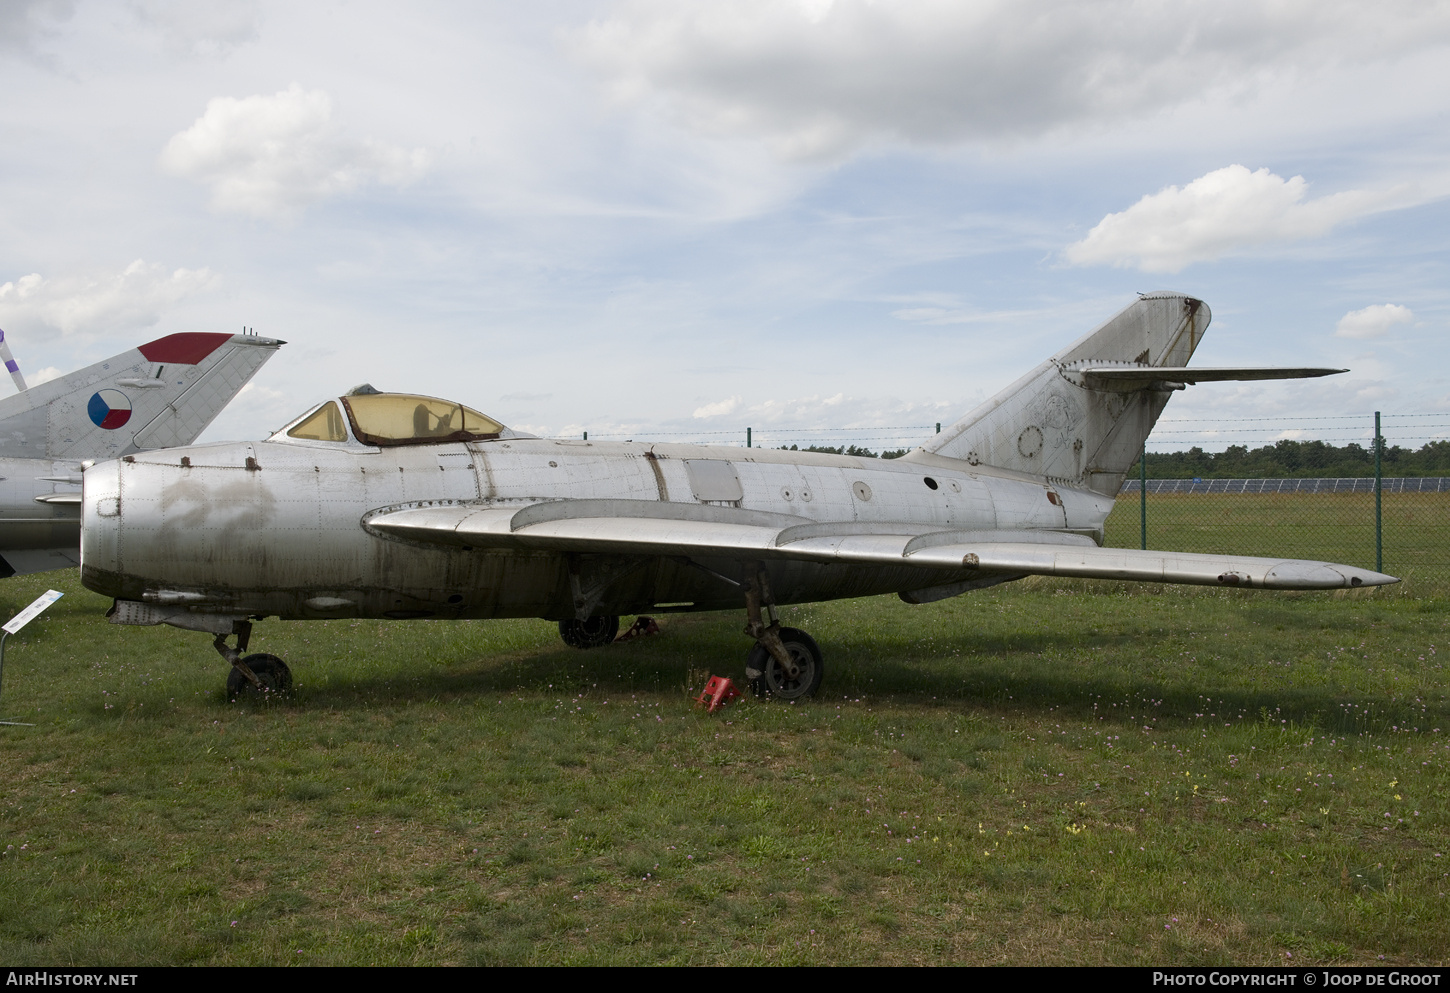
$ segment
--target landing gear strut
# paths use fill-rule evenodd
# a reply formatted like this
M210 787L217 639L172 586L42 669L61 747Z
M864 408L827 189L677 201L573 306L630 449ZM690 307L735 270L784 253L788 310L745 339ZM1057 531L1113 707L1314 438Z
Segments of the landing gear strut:
M217 634L213 645L232 667L226 682L228 700L244 694L284 695L290 691L293 681L290 670L283 660L271 654L261 653L244 656L249 640L252 625L248 620L233 623L233 633L238 638L235 649L227 644L228 634Z
M758 697L792 701L813 696L820 685L824 671L822 655L814 640L802 630L780 626L765 570L762 563L757 565L754 578L746 585L747 624L744 632L757 640L747 656L746 675L754 692ZM768 626L763 621L762 606L771 620Z

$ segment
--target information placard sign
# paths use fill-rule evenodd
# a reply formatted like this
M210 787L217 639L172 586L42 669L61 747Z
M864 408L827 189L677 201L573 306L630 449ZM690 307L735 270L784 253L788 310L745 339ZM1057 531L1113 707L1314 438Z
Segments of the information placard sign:
M7 633L12 634L16 633L47 608L63 596L61 591L49 590L5 624L0 629Z

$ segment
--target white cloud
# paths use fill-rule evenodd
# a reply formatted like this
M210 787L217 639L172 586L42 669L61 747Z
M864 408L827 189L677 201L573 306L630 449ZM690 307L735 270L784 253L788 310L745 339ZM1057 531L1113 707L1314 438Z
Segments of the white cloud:
M1178 272L1191 263L1215 259L1255 245L1321 236L1338 224L1378 211L1404 206L1427 197L1401 185L1386 191L1348 191L1306 201L1308 185L1301 175L1286 180L1264 168L1252 172L1237 163L1211 172L1181 187L1173 186L1145 196L1125 211L1107 215L1084 238L1065 249L1066 260L1075 265L1111 264L1120 267L1135 267L1147 272Z
M208 269L167 271L164 266L137 259L118 274L66 276L48 279L35 272L0 286L0 326L9 329L49 329L65 334L96 334L154 326L167 308L215 286L219 278Z
M159 161L165 171L211 187L213 209L270 218L288 218L309 204L331 196L347 193L371 183L401 186L420 176L429 164L426 149L409 150L372 139L357 140L347 137L333 121L333 101L325 91L305 91L296 84L271 96L259 95L244 98L216 97L190 128L170 138Z
M881 138L927 143L1041 134L1066 124L1109 121L1147 114L1215 94L1248 94L1271 79L1304 74L1326 66L1390 58L1443 44L1450 36L1450 6L1403 0L1367 5L1354 0L1189 0L1172 4L1145 4L1136 0L892 0L736 0L727 4L682 4L675 0L633 0L574 35L576 52L607 79L616 97L659 102L685 127L712 133L764 135L787 157L834 156Z
M1008 322L1039 315L1062 308L1016 310L981 311L961 308L933 307L915 307L892 311L891 316L896 319L912 323L931 325L970 324Z
M1384 337L1394 325L1411 322L1414 318L1413 312L1405 306L1394 304L1370 305L1364 308L1346 313L1338 322L1335 333L1336 337L1360 339Z
M723 400L701 406L694 411L692 417L699 419L706 419L724 416L734 413L742 407L743 401L741 397L737 395Z
M767 428L798 430L848 429L864 431L883 430L880 426L897 427L957 417L966 412L966 406L959 403L929 401L903 401L890 397L855 397L840 392L829 396L812 396L787 399L771 399L747 404L738 395L700 408L692 415L698 420L715 421L717 426L753 425L756 429Z
M205 57L223 55L240 45L256 41L261 20L261 10L259 0L131 0L131 7L140 21L158 31L166 49L172 53Z
M754 445L766 448L857 445L872 451L915 447L931 437L935 422L949 423L964 413L969 405L959 402L903 401L893 397L861 397L840 393L781 399L771 399L747 404L734 397L730 411L707 420L697 441L719 440L722 430L729 441L744 442L744 426L751 426ZM637 431L636 437L647 437L649 432Z
M963 310L950 309L938 307L920 307L918 308L905 308L891 312L891 316L896 319L914 323L937 325L943 324L974 323L992 319L991 315L985 315Z
M511 427L548 437L578 437L587 429L590 440L620 440L745 445L747 426L757 447L827 445L832 447L853 444L875 450L915 447L932 435L936 421L947 425L975 405L964 401L904 401L891 397L861 397L838 393L827 396L820 395L749 402L736 395L700 407L688 418L625 421L601 417L561 425L527 421L510 422Z

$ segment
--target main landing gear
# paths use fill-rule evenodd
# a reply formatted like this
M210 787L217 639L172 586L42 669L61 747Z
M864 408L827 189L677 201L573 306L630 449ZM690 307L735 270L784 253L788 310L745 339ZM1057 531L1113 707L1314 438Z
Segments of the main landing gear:
M559 632L563 641L571 647L582 649L599 647L613 642L619 630L620 621L618 616L610 615L586 618L582 620L563 620L558 622Z
M226 681L228 700L243 697L269 697L288 694L293 684L293 678L289 668L282 659L274 655L259 653L243 656L249 641L252 626L248 620L233 623L233 632L238 639L235 649L227 645L228 634L218 634L214 640L214 647L232 666Z
M764 564L757 563L752 578L744 585L747 613L745 632L757 641L746 657L746 677L757 697L791 702L813 696L819 688L824 672L822 653L813 638L804 631L780 625ZM620 625L618 616L608 615L558 621L561 638L572 647L583 649L595 648L615 641ZM641 617L627 635L657 631L650 618ZM732 583L730 579L711 572L716 577Z
M582 620L565 620L558 623L561 638L570 647L585 649L595 648L617 641L625 641L659 633L659 624L651 617L640 614L629 629L619 636L620 620L618 616L595 617Z
M762 563L757 565L755 576L746 586L747 625L744 632L757 640L747 655L746 675L756 696L792 702L813 696L820 686L824 671L822 655L815 641L806 633L797 629L780 626L765 570ZM769 626L763 623L762 606L770 619Z

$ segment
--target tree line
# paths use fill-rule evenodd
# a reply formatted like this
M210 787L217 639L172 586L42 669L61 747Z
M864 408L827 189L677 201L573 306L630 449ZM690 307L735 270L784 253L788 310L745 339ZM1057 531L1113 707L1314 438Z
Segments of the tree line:
M1253 449L1243 445L1231 445L1221 452L1207 452L1196 446L1185 451L1165 453L1151 452L1147 453L1147 476L1156 479L1226 478L1295 478L1372 477L1374 473L1374 452L1372 447L1352 442L1340 447L1320 441L1281 440L1273 444ZM1434 441L1415 449L1386 445L1381 454L1381 474L1387 477L1450 476L1450 441ZM1132 479L1141 473L1136 461L1129 474Z
M1252 449L1245 445L1231 445L1221 452L1208 452L1196 445L1186 451L1148 454L1148 476L1154 479L1372 477L1375 473L1373 448L1352 442L1340 447L1321 441L1280 440L1274 444ZM1386 445L1381 457L1381 475L1389 477L1450 476L1450 441L1432 441L1417 449ZM811 445L801 449L794 444L783 450L814 452L889 459L904 456L909 449L877 451L854 445L835 447ZM1129 472L1130 478L1140 475L1137 461Z
M781 450L814 452L821 453L890 459L898 458L906 454L910 450L905 448L884 450L879 453L860 446L850 445L837 447L821 446L807 446L803 450L793 443L790 447L782 446Z

